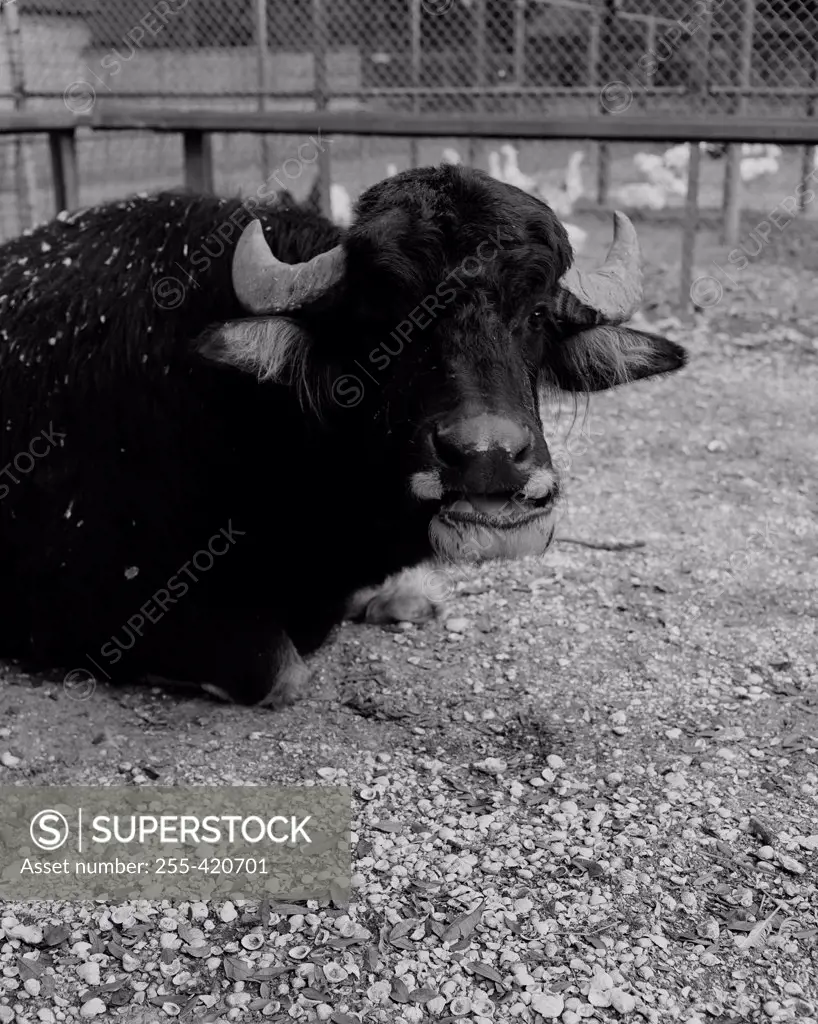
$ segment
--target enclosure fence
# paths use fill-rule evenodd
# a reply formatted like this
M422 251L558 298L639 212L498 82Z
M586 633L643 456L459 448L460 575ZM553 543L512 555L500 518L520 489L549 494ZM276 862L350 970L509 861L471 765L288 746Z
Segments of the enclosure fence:
M545 110L582 114L616 107L723 114L739 112L812 116L818 92L818 6L811 0L157 0L16 0L20 37L20 82L13 81L13 43L7 38L0 70L0 95L61 102L69 85L80 83L67 101L80 108L95 94L97 101L141 100L178 105L179 100L258 106L265 102L288 107L303 105L361 106L417 112L493 111L540 114ZM601 94L606 84L623 82L633 95Z
M3 41L0 51L0 109L26 114L61 112L83 118L129 108L233 113L307 111L402 118L506 118L535 126L548 117L575 123L604 118L697 119L701 125L756 117L771 123L785 117L813 123L818 92L818 5L812 0L104 0L1 0ZM82 202L93 202L134 191L179 185L183 158L180 136L135 130L78 133L79 184ZM7 237L51 213L52 175L45 135L0 134L0 236ZM267 177L302 139L260 132L213 136L214 187L236 191ZM396 150L394 139L343 137L333 148L333 159L355 161L357 189L381 178L387 168L424 162L423 142L417 133ZM738 164L735 145L725 160L726 206L737 217ZM593 198L605 204L609 186L608 143L600 142ZM463 162L485 164L484 143L462 130ZM813 168L814 150L803 150L803 171ZM291 188L297 194L311 186L306 177Z

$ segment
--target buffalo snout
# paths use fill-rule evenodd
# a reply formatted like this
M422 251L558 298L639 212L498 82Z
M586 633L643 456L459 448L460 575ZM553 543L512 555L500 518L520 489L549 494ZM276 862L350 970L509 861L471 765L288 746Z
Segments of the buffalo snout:
M482 413L447 418L430 425L428 441L444 483L444 490L478 494L511 493L522 491L537 470L550 469L551 463L547 447L541 435L532 425L504 415Z

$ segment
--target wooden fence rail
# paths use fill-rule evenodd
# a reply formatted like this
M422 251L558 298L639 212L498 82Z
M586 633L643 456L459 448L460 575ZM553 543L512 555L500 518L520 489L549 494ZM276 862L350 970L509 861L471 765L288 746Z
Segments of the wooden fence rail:
M569 139L606 142L698 143L705 142L818 145L818 120L747 117L743 116L670 118L662 116L524 117L471 113L445 116L409 113L319 110L305 111L232 111L110 107L96 110L85 116L63 111L0 111L0 135L46 134L49 139L56 211L79 207L79 178L77 162L77 132L101 133L139 130L183 135L185 186L197 191L212 191L214 181L211 139L213 133L238 133L376 136L419 138L450 137L493 139ZM689 308L697 217L685 217L679 306ZM687 211L698 210L698 174L691 173L688 182ZM329 183L325 180L323 191L326 198Z

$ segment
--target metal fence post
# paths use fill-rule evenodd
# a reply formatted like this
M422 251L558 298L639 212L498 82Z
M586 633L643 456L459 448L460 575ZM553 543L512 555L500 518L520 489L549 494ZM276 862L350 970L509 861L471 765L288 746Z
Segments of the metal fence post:
M268 55L267 46L268 35L267 0L256 0L255 7L255 21L256 41L258 53L257 76L258 97L257 102L259 111L264 111L266 107L266 98L268 91L267 59ZM262 178L266 182L270 175L271 159L270 143L268 135L260 135L261 165Z
M816 111L816 100L818 96L818 42L814 37L810 37L810 81L811 91L807 97L806 108L806 115L810 120L814 118ZM801 181L806 181L812 173L816 165L816 147L812 145L806 145L803 150L802 158ZM800 213L806 209L806 192L801 190L798 197L798 207Z
M513 43L513 80L519 92L514 103L514 108L518 115L524 113L528 107L527 100L522 91L525 87L526 77L526 44L527 40L526 17L526 0L514 0ZM515 143L519 149L519 140L515 140Z
M525 86L526 72L526 0L514 0L513 47L513 70L514 82L518 89L522 90ZM523 103L523 95L519 92L517 108L521 113L527 104Z
M55 211L58 215L62 211L76 209L79 205L79 187L76 150L76 138L74 128L64 131L53 131L49 133L49 143L55 203Z
M211 134L201 129L183 130L183 150L185 185L194 192L212 193L214 189L214 181Z
M609 42L613 34L615 23L614 5L611 0L605 0L603 14L595 20L598 26L598 35L607 42L605 48L597 46L597 54L600 59L597 65L597 85L604 88L612 66L610 58L608 54ZM601 141L598 145L597 187L597 201L599 205L607 205L610 185L610 143ZM597 112L603 116L609 113L602 101L601 91L597 98Z
M418 114L421 109L419 91L422 78L422 44L421 33L422 27L421 16L422 12L421 0L410 0L410 34L411 40L410 77L413 94L411 107L413 114ZM411 168L416 168L419 164L419 149L418 140L414 137L410 140L409 149L409 163Z
M738 241L740 230L741 204L741 145L732 143L727 150L725 172L723 212L724 216L723 233L724 244L733 245ZM755 0L742 0L740 57L738 82L739 92L734 106L736 114L741 115L746 113L748 93L751 83L755 10Z
M314 102L316 111L326 110L328 102L327 61L328 38L327 11L324 0L312 0L313 35L314 43L313 61L314 81ZM331 181L331 164L329 149L325 146L318 148L317 171L317 180L320 210L327 218L332 216L330 187Z
M600 22L598 11L594 11L589 28L588 43L586 58L588 83L589 87L599 89L600 85L599 77L600 63ZM599 101L597 96L591 105L590 114L598 113Z
M695 246L699 215L698 196L700 175L701 149L698 142L688 143L689 153L687 193L686 197L685 220L682 249L680 279L679 308L684 313L690 308L694 260L695 260Z
M33 204L36 193L36 182L29 143L24 135L15 135L14 140L14 165L16 200L19 224L21 231L29 228L34 220ZM14 109L21 112L26 104L25 68L19 14L16 4L2 3L2 13L6 36L9 62L12 84Z
M476 112L483 112L485 108L485 93L487 78L486 55L486 0L474 0L474 81L478 91L473 100L472 109ZM477 165L477 141L471 136L468 143L468 152L467 163L471 166Z

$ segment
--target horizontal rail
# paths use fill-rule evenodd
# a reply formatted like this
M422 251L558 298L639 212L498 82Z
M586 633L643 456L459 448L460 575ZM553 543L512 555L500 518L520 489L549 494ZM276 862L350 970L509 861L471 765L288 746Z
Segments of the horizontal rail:
M153 110L99 110L88 123L96 130L140 129L164 132L198 131L235 133L324 134L431 138L442 137L572 139L645 142L694 142L699 141L804 144L818 144L818 120L774 118L724 117L705 122L700 118L659 116L551 117L534 118L469 114L443 115L361 111L265 111L261 112ZM0 132L4 131L5 117L0 117Z
M539 97L582 98L600 94L600 85L551 85L521 86L511 83L498 83L490 86L446 86L434 85L404 86L364 86L356 88L333 90L327 99L338 100L425 95L469 98L480 97ZM172 92L156 90L128 90L104 97L104 103L128 104L137 101L161 99L165 102L243 100L257 105L259 90L186 91ZM800 97L816 95L815 86L766 86L722 85L709 83L696 93L696 98L725 96L770 97ZM688 96L690 91L684 86L658 86L651 82L639 83L638 75L629 77L626 71L622 81L653 97ZM272 90L262 94L266 100L284 102L314 99L314 90L286 91ZM26 90L26 99L48 99L63 102L63 93L46 90ZM13 101L14 95L9 92L0 92L0 100Z
M818 144L818 119L726 116L704 121L698 117L640 116L566 116L520 117L467 113L446 115L401 113L392 111L274 111L190 110L122 107L96 110L89 116L75 116L68 112L0 112L0 135L63 132L82 127L102 131L139 130L186 133L231 133L324 134L429 138L444 137L566 139L632 142L693 142L698 141L800 144Z
M78 126L81 120L67 109L51 111L0 111L0 134L29 134L71 130Z

